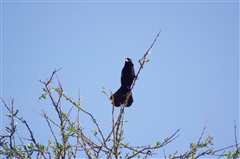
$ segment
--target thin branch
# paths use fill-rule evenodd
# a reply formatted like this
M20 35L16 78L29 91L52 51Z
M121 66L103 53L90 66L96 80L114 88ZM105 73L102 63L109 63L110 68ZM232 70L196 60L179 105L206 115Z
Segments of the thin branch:
M140 65L139 70L138 68L137 74L136 74L130 89L130 92L127 96L123 104L125 106L126 106L128 101L131 94L131 92L133 89L136 83L136 79L137 80L139 75L147 60L146 59L148 55L149 55L151 50L158 38L161 32L161 31L160 29L157 35L151 45L142 58L138 61Z
M56 143L57 143L57 139L54 132L53 131L53 130L49 121L50 120L53 124L53 121L48 117L46 113L42 110L43 111L43 115L48 125L48 127L49 127L52 134L54 138Z
M199 145L201 140L202 140L202 138L206 129L207 124L209 119L209 115L205 124L200 137L198 141L197 145Z
M164 158L167 159L166 156L165 149L163 147L163 150Z
M154 146L152 146L152 147L148 145L146 146L138 147L140 146L134 147L131 146L131 147L124 145L126 144L120 144L124 147L129 149L133 151L136 151L136 153L128 157L128 159L132 158L138 155L139 154L146 154L150 153L147 151L158 149L165 146L166 145L174 140L178 137L179 137L179 135L175 136L180 130L179 128L175 133L172 134L169 138L165 139L165 140L162 144ZM141 150L137 150L140 148L141 148Z
M61 68L57 70L56 69L53 71L51 76L47 83L44 83L46 86L49 85L53 78L54 74L55 74L63 68Z
M236 122L234 119L234 131L235 141L236 149L239 150L238 145L237 134L236 130L237 132L236 127L237 129Z
M161 32L161 30L160 30L155 38L153 42L147 51L141 59L139 60L140 66L139 70L138 70L136 75L135 76L133 83L131 87L131 90L134 88L136 81L137 80L140 73L146 61L147 55L149 55L150 51L154 45L158 38Z

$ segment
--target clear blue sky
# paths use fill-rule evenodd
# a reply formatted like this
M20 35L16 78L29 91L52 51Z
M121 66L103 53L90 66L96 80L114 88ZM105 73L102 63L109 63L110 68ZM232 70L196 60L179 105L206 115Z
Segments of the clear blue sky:
M153 144L158 140L162 141L181 127L180 137L172 143L165 147L166 154L172 154L176 151L183 153L188 150L190 142L197 142L208 116L209 120L207 127L207 132L214 136L215 149L222 148L234 144L234 119L239 126L239 1L223 2L201 2L104 2L59 2L29 1L5 1L1 2L1 81L1 95L7 102L10 96L15 99L15 107L20 110L19 116L25 117L40 142L46 143L49 132L45 120L34 111L41 112L42 108L51 116L55 113L49 100L37 102L44 86L36 80L49 78L54 69L63 68L58 74L66 94L77 100L78 90L78 85L80 85L83 107L95 115L103 131L107 133L111 124L111 103L102 92L102 85L109 91L115 92L120 87L120 74L126 57L130 57L135 65L135 71L139 68L138 61L150 46L160 28L161 33L149 56L150 62L146 64L140 75L133 92L134 102L132 106L126 110L125 119L129 121L125 126L125 141L133 145L140 145ZM7 110L1 104L1 128L8 123L5 116ZM19 121L18 133L21 137L30 138ZM83 122L86 132L94 129L87 117ZM161 148L154 157L162 157L163 153ZM64 102L63 106L67 111L70 105Z

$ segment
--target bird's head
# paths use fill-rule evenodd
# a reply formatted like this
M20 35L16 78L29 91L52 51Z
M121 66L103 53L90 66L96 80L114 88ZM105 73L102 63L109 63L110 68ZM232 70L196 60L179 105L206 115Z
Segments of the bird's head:
M132 60L130 58L126 58L125 61L126 62L130 62L131 64Z

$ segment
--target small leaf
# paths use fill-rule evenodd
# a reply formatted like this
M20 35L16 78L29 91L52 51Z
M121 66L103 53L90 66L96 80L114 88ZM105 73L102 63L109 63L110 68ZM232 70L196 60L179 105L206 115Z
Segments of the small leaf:
M33 143L29 143L28 146L28 148L32 150L34 147Z
M136 150L133 150L132 153L133 155L136 154Z
M59 93L60 91L61 93L60 88L55 88L55 90Z
M102 92L109 98L110 98L104 86L102 86Z
M160 141L158 141L157 143L156 141L156 146L159 146L160 145Z
M51 140L48 139L48 145L51 145Z
M229 159L231 158L231 151L229 151L227 157Z
M72 134L75 129L74 126L72 126L68 133L69 136Z
M94 131L94 136L98 135L97 134L97 131L95 129Z
M41 98L46 99L46 94L42 94L40 98L41 100Z
M19 111L18 108L15 113L14 112L13 116L16 116Z
M169 137L165 138L165 142L166 142L170 139L168 138Z
M173 158L172 157L170 153L169 155L169 159Z
M24 144L23 147L26 152L27 150L27 148Z

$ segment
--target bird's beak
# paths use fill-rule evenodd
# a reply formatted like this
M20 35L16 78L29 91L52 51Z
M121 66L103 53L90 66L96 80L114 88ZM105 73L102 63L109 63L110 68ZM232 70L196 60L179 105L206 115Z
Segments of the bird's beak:
M129 62L127 58L124 60L127 62Z

